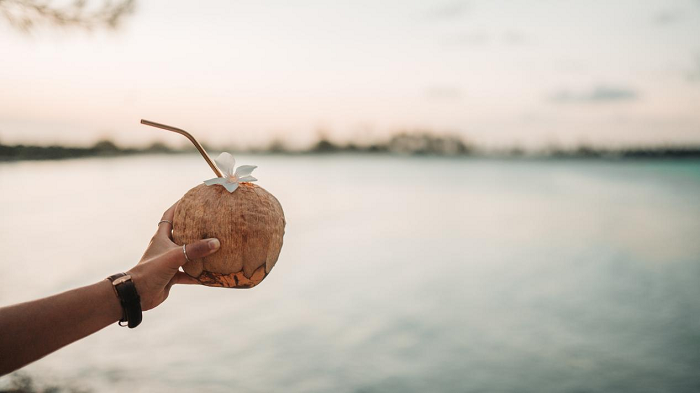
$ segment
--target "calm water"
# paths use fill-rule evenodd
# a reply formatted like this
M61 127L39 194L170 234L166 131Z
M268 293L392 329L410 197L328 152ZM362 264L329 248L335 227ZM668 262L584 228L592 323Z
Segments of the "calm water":
M700 390L700 162L543 162L347 156L305 157L239 156L239 164L257 164L258 183L277 196L285 209L288 225L280 260L270 276L258 287L249 291L187 286L175 287L168 302L144 315L144 324L132 331L113 325L24 369L39 380L66 386L78 386L98 392L606 392L688 392ZM193 186L212 175L198 156L156 156L0 164L0 306L31 299L91 283L132 266L139 259L163 211Z

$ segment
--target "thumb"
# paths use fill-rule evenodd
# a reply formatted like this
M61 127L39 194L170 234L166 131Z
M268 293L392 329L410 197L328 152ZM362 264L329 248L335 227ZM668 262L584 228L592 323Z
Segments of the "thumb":
M184 245L184 253L183 251L183 247L178 247L169 252L171 258L168 258L169 266L172 268L177 269L181 266L187 263L187 258L192 261L198 259L199 259L214 253L220 248L220 241L215 238L208 238Z

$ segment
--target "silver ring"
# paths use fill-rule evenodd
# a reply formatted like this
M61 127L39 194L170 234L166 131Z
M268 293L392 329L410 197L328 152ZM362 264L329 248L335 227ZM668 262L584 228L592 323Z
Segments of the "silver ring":
M189 258L186 251L186 244L183 244L182 250L183 248L183 253L187 262L192 262Z
M158 226L162 223L167 222L165 223L169 223L172 227L173 224L172 221L163 219L159 221L157 225Z

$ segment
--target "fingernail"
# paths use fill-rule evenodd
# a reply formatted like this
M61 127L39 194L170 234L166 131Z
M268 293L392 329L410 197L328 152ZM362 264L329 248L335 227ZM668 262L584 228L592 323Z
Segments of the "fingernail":
M208 242L207 242L210 249L211 250L215 250L219 248L220 246L220 242L219 240L215 238L208 239Z

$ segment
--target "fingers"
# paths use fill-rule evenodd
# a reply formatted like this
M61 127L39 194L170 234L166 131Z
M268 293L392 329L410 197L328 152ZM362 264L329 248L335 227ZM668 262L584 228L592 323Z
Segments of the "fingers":
M179 200L178 200L169 208L163 213L162 219L164 220L168 220L172 221L174 217L174 213L177 206L179 202Z
M163 214L161 221L158 225L157 231L155 236L159 236L167 238L172 240L172 223L174 218L174 214L177 206L179 202L179 200L174 204L167 210ZM170 221L168 222L161 222L163 221Z
M175 284L186 284L190 285L195 284L199 284L199 281L193 277L190 276L183 272L178 271L173 277L170 282L169 285L171 286Z
M212 254L218 250L220 246L219 240L215 238L210 238L197 241L186 245L185 248L185 252L183 252L183 247L179 247L170 251L166 255L168 256L167 261L169 267L172 268L177 269L186 263L188 258L191 260L199 259ZM187 258L185 256L186 251Z
M209 238L211 239L206 239L197 241L187 245L185 251L189 259L192 260L201 258L211 254L219 249L220 243L218 239L214 238ZM184 256L185 253L183 253L183 259L185 259Z

